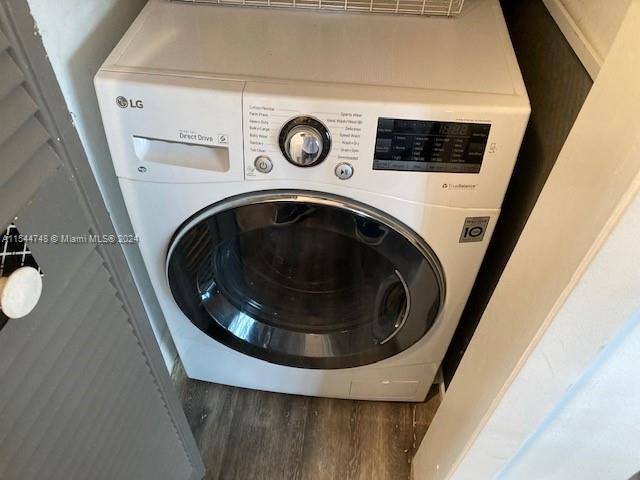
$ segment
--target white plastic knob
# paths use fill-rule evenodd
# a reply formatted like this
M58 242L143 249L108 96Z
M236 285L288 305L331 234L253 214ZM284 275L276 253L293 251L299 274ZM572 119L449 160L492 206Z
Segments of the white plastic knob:
M295 164L301 166L306 166L314 164L321 155L323 144L321 135L315 128L308 126L297 126L292 129L287 136L285 143L287 152L291 161Z
M37 269L28 266L19 268L13 272L7 277L0 277L0 309L8 318L20 318L25 316L31 312L39 301L42 291L42 279Z

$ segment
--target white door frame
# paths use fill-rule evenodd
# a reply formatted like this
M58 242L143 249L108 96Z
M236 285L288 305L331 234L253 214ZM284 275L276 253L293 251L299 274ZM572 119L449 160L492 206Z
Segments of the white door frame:
M512 467L530 449L539 447L531 440L549 428L549 420L573 394L586 373L606 365L602 350L629 332L634 313L640 309L640 242L637 238L640 209L640 0L634 0L605 62L563 148L440 407L416 455L413 470L414 479L462 479L521 478ZM637 451L628 448L628 456L616 461L607 478L623 478L639 468ZM585 470L610 458L612 451L603 446L596 454L582 459ZM539 470L527 478L550 478L544 462L539 462ZM573 478L593 478L576 474Z

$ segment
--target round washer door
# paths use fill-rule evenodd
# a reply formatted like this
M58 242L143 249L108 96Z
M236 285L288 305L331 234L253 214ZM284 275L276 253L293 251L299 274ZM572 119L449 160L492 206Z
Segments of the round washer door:
M172 294L179 307L194 325L217 341L240 352L272 363L305 368L345 368L369 364L392 356L410 347L427 333L435 321L444 301L444 278L435 254L415 232L382 212L344 197L305 191L269 191L232 197L202 210L189 219L176 231L167 255L166 272Z

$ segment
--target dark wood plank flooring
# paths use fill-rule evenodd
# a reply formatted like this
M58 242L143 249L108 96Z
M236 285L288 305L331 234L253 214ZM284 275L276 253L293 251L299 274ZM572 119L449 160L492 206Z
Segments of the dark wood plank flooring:
M410 474L410 461L437 409L440 399L437 388L433 387L424 403L415 404L405 403L356 401L306 397L256 391L191 380L187 378L182 367L178 366L172 375L207 469L206 480L407 480Z

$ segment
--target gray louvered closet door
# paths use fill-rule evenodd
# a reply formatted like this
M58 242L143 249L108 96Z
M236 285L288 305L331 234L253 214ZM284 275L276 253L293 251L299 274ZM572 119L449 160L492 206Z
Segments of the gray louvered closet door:
M24 318L7 320L0 331L0 480L136 479L173 480L202 477L202 464L160 356L119 245L78 244L66 245L35 241L29 246L43 273L43 294L35 310ZM109 234L112 227L76 135L68 119L62 98L38 37L33 34L33 27L25 2L0 0L0 226L14 222L21 234Z

